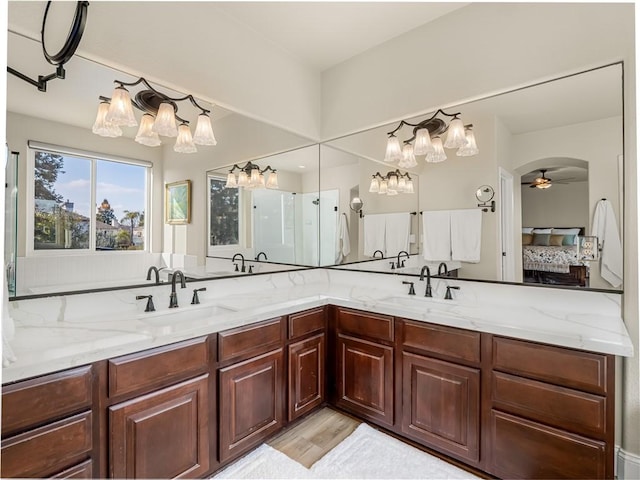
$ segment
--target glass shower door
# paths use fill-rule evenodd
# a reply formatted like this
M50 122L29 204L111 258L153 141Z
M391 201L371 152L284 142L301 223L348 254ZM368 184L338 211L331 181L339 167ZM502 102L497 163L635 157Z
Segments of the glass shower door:
M7 145L6 155L5 178L5 229L4 242L5 246L4 251L5 256L4 260L6 279L9 296L15 296L16 292L16 273L17 251L17 199L18 190L17 186L18 174L18 152L11 152Z

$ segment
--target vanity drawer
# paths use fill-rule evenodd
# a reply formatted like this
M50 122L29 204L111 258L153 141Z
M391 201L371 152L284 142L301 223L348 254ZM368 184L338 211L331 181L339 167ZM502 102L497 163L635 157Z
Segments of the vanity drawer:
M273 319L251 325L240 327L222 332L218 333L218 360L221 362L231 360L243 360L281 347L284 342L283 316Z
M92 366L85 366L4 386L2 396L2 436L42 424L77 412L90 407L92 396Z
M289 315L288 323L288 338L291 339L297 338L315 332L321 331L325 329L326 321L325 307L321 307Z
M337 308L337 327L340 332L351 334L359 337L363 337L390 342L394 342L394 322L392 316L383 315L342 308Z
M498 372L493 372L492 399L494 408L542 422L550 425L586 435L602 437L606 430L606 398L601 396L518 377Z
M479 332L470 331L424 323L402 320L403 324L402 335L402 345L428 354L436 354L474 363L480 363L480 340L481 336Z
M2 441L2 460L0 470L0 474L3 478L14 477L24 477L39 478L49 476L78 463L88 457L92 447L92 419L90 411L9 438Z
M140 391L146 392L155 387L162 387L207 371L209 360L209 348L206 336L195 339L113 359L108 361L109 381L109 396L113 397Z
M610 356L527 342L497 337L493 337L493 368L505 372L568 387L575 388L593 393L603 394L607 392L607 378L609 366L612 374L613 358Z

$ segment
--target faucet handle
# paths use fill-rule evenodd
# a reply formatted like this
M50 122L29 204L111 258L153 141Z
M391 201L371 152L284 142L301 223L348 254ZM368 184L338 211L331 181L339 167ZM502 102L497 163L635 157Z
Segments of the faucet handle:
M408 294L411 295L415 295L414 282L402 281L402 284L410 285L409 291Z
M395 268L395 262L389 262L391 266L391 270L394 270Z
M198 292L202 291L206 291L206 287L201 287L203 288L195 289L193 291L193 295L192 299L191 304L200 304L199 295L198 297Z
M447 285L446 287L446 291L444 299L448 299L449 300L453 299L451 292L451 289L459 290L461 288L458 286L451 286Z
M151 312L155 311L155 307L152 298L154 297L151 295L138 295L137 297L136 295L136 300L147 299L147 303L144 311L147 312Z
M234 271L237 272L239 272L239 268L237 263L234 263L235 269Z
M251 274L253 273L253 265L249 265L248 273Z

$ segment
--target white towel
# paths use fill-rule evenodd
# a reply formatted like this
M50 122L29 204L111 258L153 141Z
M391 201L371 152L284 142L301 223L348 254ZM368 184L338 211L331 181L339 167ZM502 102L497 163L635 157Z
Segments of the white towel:
M407 212L401 213L385 214L385 256L395 256L402 251L409 252L410 228L410 214Z
M425 211L422 216L423 226L423 259L429 261L446 261L451 260L450 214L450 211Z
M350 251L350 239L349 234L346 214L344 213L338 217L339 226L338 224L337 244L336 248L337 252L335 264L339 264L349 255Z
M473 263L479 263L481 254L482 213L481 209L463 209L450 211L451 233L451 256L452 260Z
M622 284L623 276L623 259L622 246L618 230L615 215L611 203L606 200L602 200L597 203L593 219L591 235L598 237L598 243L601 247L601 254L600 273L603 278L614 287L618 287Z
M385 252L385 215L381 214L369 214L364 216L363 234L364 240L363 244L364 244L363 254L369 257L373 257L373 253L378 250Z

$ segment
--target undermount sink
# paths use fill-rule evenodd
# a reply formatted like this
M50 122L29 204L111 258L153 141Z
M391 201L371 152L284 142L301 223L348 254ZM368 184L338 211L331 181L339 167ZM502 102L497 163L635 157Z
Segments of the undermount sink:
M236 310L218 305L185 305L187 306L154 312L146 312L138 315L138 320L147 324L154 326L159 326L172 325L192 321L209 320L217 316L236 312Z

